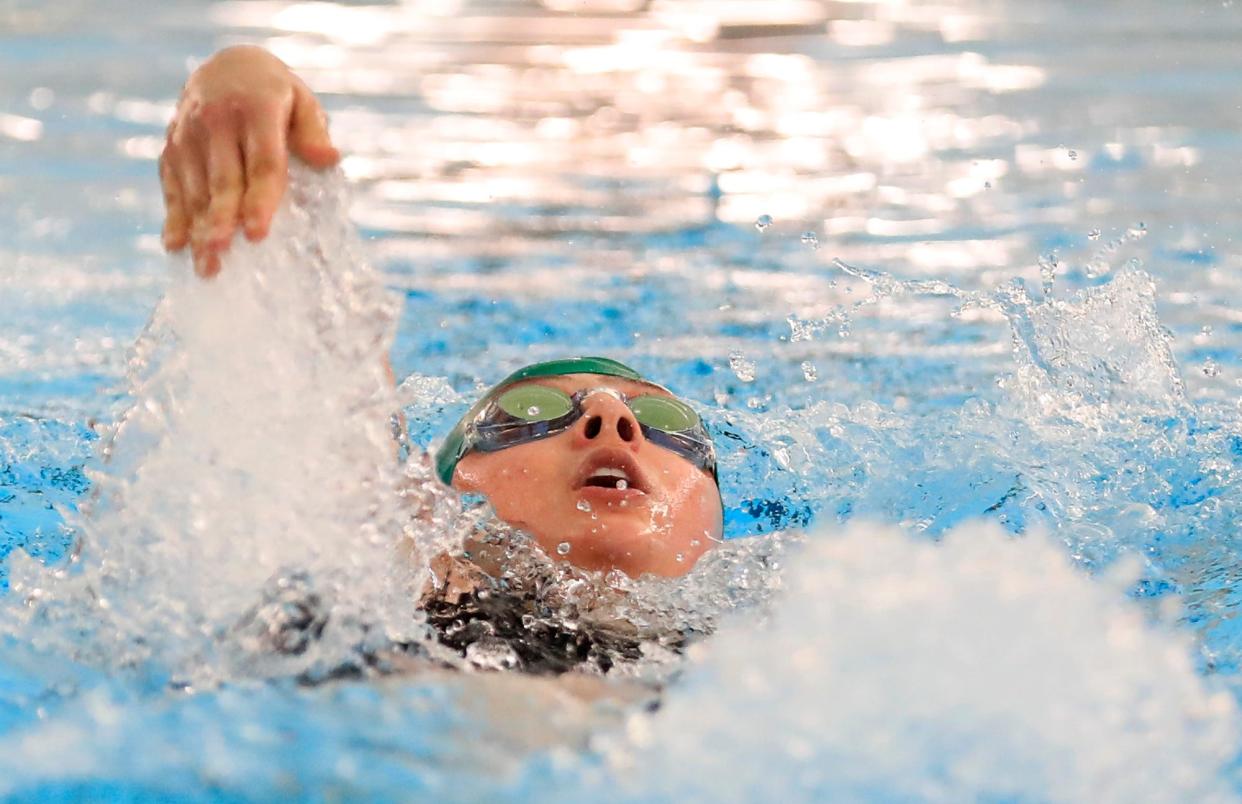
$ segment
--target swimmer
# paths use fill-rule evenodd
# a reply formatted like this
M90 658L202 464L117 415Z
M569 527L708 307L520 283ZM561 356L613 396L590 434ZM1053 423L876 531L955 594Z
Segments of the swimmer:
M456 489L485 496L500 519L528 533L548 555L588 570L668 577L683 576L722 535L723 519L712 441L694 410L668 390L620 363L606 358L582 357L539 363L515 372L485 393L444 440L434 457L437 477ZM283 62L259 47L226 48L199 67L187 81L169 129L159 168L166 209L163 243L170 252L190 248L196 273L207 280L220 272L220 259L238 229L251 241L264 238L286 187L290 154L321 170L338 164L341 154L331 142L323 109L308 87Z

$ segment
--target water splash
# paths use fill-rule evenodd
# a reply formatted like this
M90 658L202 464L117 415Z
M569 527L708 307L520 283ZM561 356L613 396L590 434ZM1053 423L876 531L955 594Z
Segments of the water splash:
M894 529L857 525L842 534L811 539L787 579L787 593L769 620L736 623L696 653L679 690L656 714L632 716L624 737L604 751L624 800L879 800L1232 801L1223 771L1239 747L1235 702L1195 674L1186 637L1150 623L1122 595L1119 583L1098 584L1070 564L1061 548L1039 536L1013 540L992 526L974 525L952 532L941 544L913 541Z
M1112 258L1124 245L1143 239L1148 234L1144 222L1139 222L1127 228L1123 234L1107 241L1097 248L1084 265L1082 269L1084 274L1090 278L1095 279L1108 275L1112 270ZM1100 230L1094 229L1088 233L1089 240L1096 241L1102 236Z
M1053 256L1039 260L1044 283L1043 299L1033 299L1020 279L990 291L965 291L943 280L902 280L884 272L852 266L837 258L833 264L845 273L866 282L871 294L814 322L790 319L794 342L808 340L830 326L844 327L861 308L899 296L936 296L957 299L962 309L979 308L1000 312L1010 325L1016 367L1009 385L1017 391L1012 397L1026 408L1025 414L1040 418L1063 415L1093 420L1112 415L1117 404L1137 403L1149 411L1179 410L1185 403L1184 385L1171 351L1169 333L1160 322L1155 309L1155 285L1150 277L1133 265L1121 270L1108 285L1084 289L1064 300L1053 299L1052 284L1058 265Z
M755 381L757 373L757 364L752 360L746 357L743 353L734 351L729 356L729 367L734 374L741 382L750 383Z
M1033 298L1019 282L987 292L963 291L944 282L910 282L841 263L837 267L867 282L873 294L860 305L903 294L930 294L958 301L962 308L1000 312L1009 328L1013 361L996 385L957 405L904 412L867 402L852 405L812 402L767 421L731 411L735 426L769 449L773 462L767 470L748 470L727 453L721 464L745 476L746 488L776 489L784 510L843 519L866 514L936 536L967 517L989 517L1018 533L1042 524L1067 546L1071 558L1089 569L1103 568L1124 555L1142 556L1143 572L1134 594L1154 601L1172 593L1184 596L1183 619L1199 636L1202 667L1237 681L1242 665L1242 629L1235 624L1242 597L1237 588L1238 548L1227 538L1242 511L1242 416L1229 402L1189 401L1172 349L1171 335L1158 318L1153 279L1131 265L1104 283L1057 299L1050 290L1056 262L1048 259L1043 298ZM836 312L834 322L847 318L859 305Z
M12 562L9 629L37 646L115 669L153 661L179 683L200 685L241 672L271 672L270 660L288 672L337 665L371 642L413 637L420 630L413 606L421 580L418 563L403 554L413 526L402 499L420 485L398 466L391 417L399 407L383 361L392 333L394 305L376 274L360 257L340 175L294 169L288 195L268 238L258 245L235 241L218 279L201 282L182 265L135 350L130 369L132 407L103 444L92 498L78 524L78 548L70 564L49 570L22 558ZM262 625L247 639L256 606L287 610L281 601L291 585L322 602L326 613L321 637L294 658L272 652Z
M10 791L40 780L127 779L171 795L198 790L204 770L225 790L276 796L295 777L304 790L332 789L357 797L383 797L397 790L457 791L467 798L578 800L587 792L603 800L961 800L965 798L1119 801L1229 800L1226 765L1238 750L1235 703L1194 671L1187 637L1147 620L1122 594L1130 570L1097 583L1072 565L1060 547L1038 536L1014 539L981 524L958 528L939 543L912 540L890 527L855 526L843 533L822 532L807 540L756 540L700 565L702 583L680 585L684 611L735 611L740 600L761 604L691 651L691 661L654 713L644 713L641 698L585 707L562 690L493 676L424 677L377 685L330 685L308 690L235 686L208 694L145 701L98 689L2 746L13 771L0 785ZM602 596L642 599L643 584L614 578L575 588L577 606ZM468 659L488 667L509 666L514 656L502 643L481 642ZM176 737L190 728L210 751L185 752ZM50 740L71 747L68 764L43 748ZM697 596L732 587L727 599ZM296 744L278 736L295 724Z

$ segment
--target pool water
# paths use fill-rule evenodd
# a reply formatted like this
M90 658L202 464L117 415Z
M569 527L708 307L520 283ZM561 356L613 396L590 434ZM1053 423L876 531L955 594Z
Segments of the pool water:
M19 3L0 15L0 433L0 577L6 584L0 681L0 795L15 800L357 798L704 800L1232 800L1240 795L1242 634L1237 623L1242 465L1242 275L1233 241L1239 217L1242 16L1232 3L803 2L642 2L162 3L123 25L113 3ZM696 401L719 441L730 555L675 590L676 606L723 607L720 633L693 648L658 710L596 711L492 675L297 685L297 671L219 648L215 633L280 567L307 566L385 628L410 617L379 548L352 545L341 562L341 524L374 537L406 525L374 494L384 476L382 410L403 405L414 444L427 447L489 382L519 365L572 352L616 356ZM158 247L162 211L153 162L186 71L219 46L241 41L265 44L309 81L328 107L346 178L301 176L309 200L286 211L284 239L234 253L234 273L206 291ZM355 356L386 341L401 384L394 401ZM338 327L308 331L304 322L327 309ZM130 436L110 428L136 401ZM91 589L112 608L82 608ZM57 572L80 544L79 569ZM321 659L358 636L341 632Z

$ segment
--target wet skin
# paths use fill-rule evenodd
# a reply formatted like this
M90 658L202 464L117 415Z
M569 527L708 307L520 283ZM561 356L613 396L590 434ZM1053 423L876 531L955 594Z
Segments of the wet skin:
M452 481L455 489L484 494L501 519L531 534L549 556L558 556L585 569L605 571L618 568L632 578L647 573L665 577L683 576L722 535L722 509L715 482L706 472L675 453L647 440L628 406L612 395L602 392L586 396L583 415L564 433L494 452L470 452L459 462ZM569 394L585 389L612 388L632 397L643 394L669 395L661 389L638 382L597 375L578 374L527 381L557 388ZM615 475L619 469L628 477L625 489L601 485L601 475Z

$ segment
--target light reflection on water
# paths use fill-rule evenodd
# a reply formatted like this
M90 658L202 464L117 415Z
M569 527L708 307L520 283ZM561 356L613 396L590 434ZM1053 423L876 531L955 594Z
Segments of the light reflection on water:
M1165 90L1146 118L1106 96L1071 109L1062 98L1090 98L1090 87L1118 80L1118 63L1086 53L1066 67L1047 38L1062 27L1062 16L967 3L912 7L897 3L788 2L573 4L572 14L549 14L525 3L442 3L387 6L238 2L213 5L210 17L231 38L263 42L324 93L359 192L356 220L382 240L378 249L391 268L432 291L442 270L460 275L464 263L511 259L515 282L494 288L512 299L521 284L538 296L543 281L520 259L641 265L653 256L643 234L682 234L722 224L742 226L766 213L778 222L753 249L774 273L799 269L823 275L832 257L860 261L902 274L948 276L964 286L991 287L1017 274L1036 282L1035 256L1052 249L1090 256L1089 227L1116 233L1143 219L1175 243L1181 253L1202 251L1202 233L1188 232L1187 205L1171 210L1160 198L1172 192L1196 205L1203 193L1190 191L1206 132L1195 117L1172 118L1163 106L1181 107ZM1234 20L1203 10L1201 21L1176 21L1213 49ZM802 254L790 240L803 231L818 233L829 248ZM787 295L772 301L757 293L748 305L776 316L789 312ZM1107 13L1075 12L1114 44ZM807 292L799 309L838 303L836 295ZM1148 8L1144 35L1176 20ZM731 239L715 248L724 264L739 245ZM1153 62L1172 46L1156 40Z

